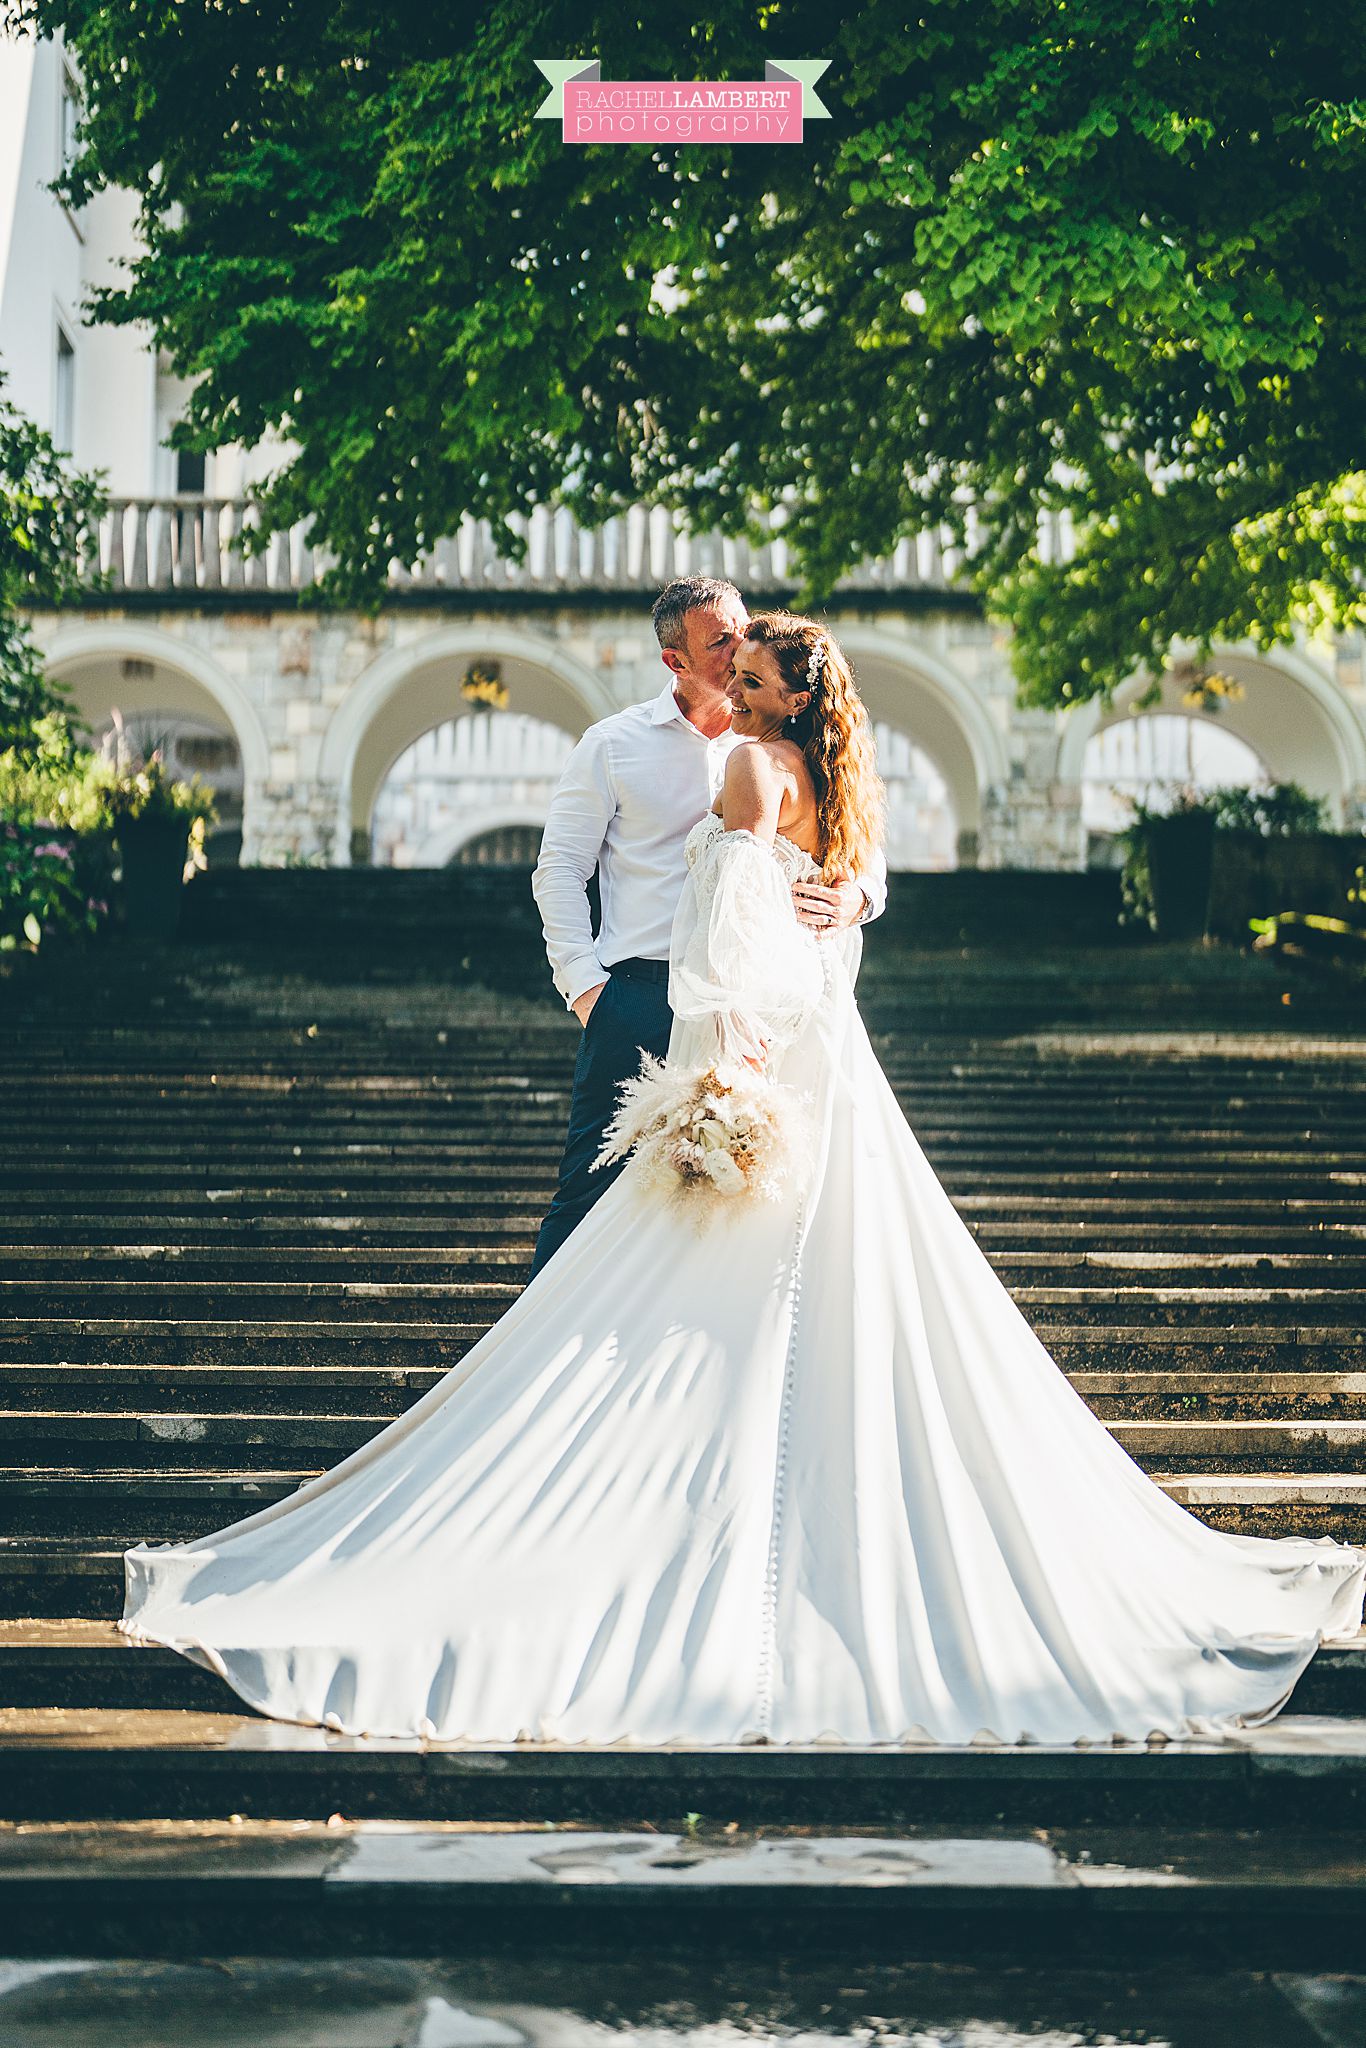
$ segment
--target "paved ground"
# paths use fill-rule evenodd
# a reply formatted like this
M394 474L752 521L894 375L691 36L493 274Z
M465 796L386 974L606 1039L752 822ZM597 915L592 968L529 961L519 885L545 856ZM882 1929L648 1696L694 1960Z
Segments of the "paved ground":
M316 1964L237 1958L225 1963L88 1962L0 1964L0 2034L9 2048L383 2048L663 2048L673 2043L715 2048L846 2043L864 2048L1199 2048L1359 2048L1366 2035L1366 1978L1261 1972L1193 1980L1178 1971L1145 1976L869 1966L847 1959L829 1969L712 1971L646 1956L615 1964L520 1964L517 1969L370 1958Z

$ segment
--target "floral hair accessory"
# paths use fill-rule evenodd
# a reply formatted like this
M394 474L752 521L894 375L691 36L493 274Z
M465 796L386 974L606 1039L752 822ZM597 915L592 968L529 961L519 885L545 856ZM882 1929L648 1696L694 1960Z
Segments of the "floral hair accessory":
M824 642L819 640L813 644L808 660L806 675L807 686L814 689L817 683L825 661L826 649Z

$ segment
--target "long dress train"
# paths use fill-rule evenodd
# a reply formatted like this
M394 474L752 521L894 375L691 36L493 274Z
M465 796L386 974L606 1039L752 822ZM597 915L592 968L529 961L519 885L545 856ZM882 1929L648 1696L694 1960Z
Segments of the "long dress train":
M1274 1716L1323 1638L1358 1628L1366 1585L1366 1551L1326 1539L1270 1539L1217 1533L1164 1494L1095 1418L1019 1311L926 1160L875 1057L840 956L797 924L789 886L815 864L781 835L771 847L709 815L688 837L689 877L673 932L671 1064L716 1053L718 1033L767 1039L773 1074L808 1096L816 1158L779 1200L720 1200L699 1216L648 1185L633 1161L509 1311L423 1398L359 1450L285 1499L211 1536L127 1550L124 1632L207 1665L267 1715L359 1734L604 1744L1084 1742L1230 1734Z

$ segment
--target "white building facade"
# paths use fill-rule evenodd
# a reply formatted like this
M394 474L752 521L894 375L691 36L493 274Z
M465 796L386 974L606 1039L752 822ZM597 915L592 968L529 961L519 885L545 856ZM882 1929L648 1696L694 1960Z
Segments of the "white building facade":
M223 794L222 856L258 862L441 864L464 857L523 858L539 827L562 756L591 721L658 690L663 674L648 620L651 600L672 574L728 573L755 610L792 589L780 536L766 546L679 537L660 510L639 509L590 535L546 508L530 520L525 564L499 562L484 531L468 523L411 573L393 572L388 603L375 620L300 602L316 564L302 532L275 536L268 556L246 563L234 547L245 489L280 463L280 445L187 458L165 444L186 397L144 330L89 325L83 302L134 249L135 205L127 193L102 193L75 217L46 189L70 144L80 82L59 43L0 39L0 363L6 396L51 433L83 469L104 470L111 498L98 549L114 588L78 608L33 614L37 643L97 736L118 716L166 741L182 768L200 767ZM1005 638L951 587L953 555L926 533L848 576L825 614L850 653L875 722L890 797L892 865L1078 868L1104 855L1129 793L1147 796L1183 781L1295 780L1323 799L1335 830L1366 829L1366 667L1359 635L1264 655L1247 645L1219 649L1217 665L1233 692L1193 710L1179 661L1167 678L1156 715L1133 715L1136 680L1107 712L1092 702L1062 713L1019 708ZM465 693L471 672L495 672L507 709L493 710Z

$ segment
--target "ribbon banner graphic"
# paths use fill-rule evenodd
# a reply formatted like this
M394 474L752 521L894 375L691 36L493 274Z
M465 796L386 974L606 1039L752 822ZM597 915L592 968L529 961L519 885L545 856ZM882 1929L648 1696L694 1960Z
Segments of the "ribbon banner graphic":
M551 89L534 118L561 120L564 143L666 144L671 143L801 143L804 120L831 118L814 89L830 60L767 61L764 81L603 81L597 60L536 60Z

